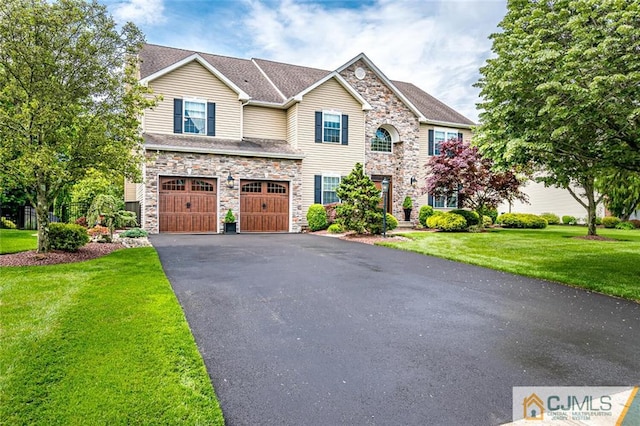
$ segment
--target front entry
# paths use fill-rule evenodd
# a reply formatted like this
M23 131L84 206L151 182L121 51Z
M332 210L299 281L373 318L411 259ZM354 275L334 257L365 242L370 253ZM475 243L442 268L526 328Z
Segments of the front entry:
M253 181L243 180L240 185L241 186L240 201L240 232L289 232L289 182L263 181Z
M393 214L393 204L392 177L383 175L374 175L370 177L378 190L382 191L382 181L386 178L389 182L389 186L387 198L387 212ZM381 192L381 200L379 206L381 208L383 208L383 195Z
M217 232L217 214L216 210L217 200L216 179L175 177L160 177L159 188L159 232L168 232L192 233L201 232Z

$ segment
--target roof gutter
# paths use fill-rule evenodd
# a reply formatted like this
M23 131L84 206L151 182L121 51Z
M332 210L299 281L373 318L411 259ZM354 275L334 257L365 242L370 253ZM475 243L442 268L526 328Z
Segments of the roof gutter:
M283 153L262 152L256 151L239 151L227 149L221 149L197 147L190 147L166 145L148 144L144 145L145 150L198 153L206 154L229 155L233 156L254 157L271 158L286 159L301 160L305 158L305 154Z

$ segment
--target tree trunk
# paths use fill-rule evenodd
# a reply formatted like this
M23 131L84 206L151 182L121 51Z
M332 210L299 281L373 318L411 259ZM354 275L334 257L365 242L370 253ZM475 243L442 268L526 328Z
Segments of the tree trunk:
M36 209L38 233L38 240L37 253L46 253L50 250L49 229L49 204L47 197L46 185L43 183L39 183L37 187L36 200Z
M587 198L587 214L588 236L596 236L596 209L597 205L595 199L595 190L594 179L588 179L584 184L585 194Z

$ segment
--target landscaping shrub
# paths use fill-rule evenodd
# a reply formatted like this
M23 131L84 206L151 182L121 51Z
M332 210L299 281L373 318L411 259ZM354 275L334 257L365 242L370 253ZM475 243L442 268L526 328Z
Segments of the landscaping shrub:
M455 209L448 212L451 213L457 214L465 218L466 222L467 222L467 226L475 226L480 224L480 216L474 211L459 209Z
M423 227L427 227L427 219L434 214L434 210L432 206L426 205L425 205L420 208L419 213L419 222Z
M498 212L495 208L491 208L483 207L481 208L476 210L476 212L480 215L484 216L488 216L492 219L492 223L495 224L498 216Z
M440 211L434 211L432 215L427 218L426 223L426 227L431 228L435 228L435 225L437 221L437 217L442 215L444 213Z
M137 238L146 237L148 236L148 232L142 229L138 228L132 228L121 233L120 236L126 238Z
M607 216L602 219L602 223L605 228L608 228L612 229L616 227L620 222L620 221L621 220L616 217L611 216Z
M539 216L547 220L548 225L555 225L560 224L560 220L559 216L553 213L547 212L543 213L542 212Z
M1 217L0 220L0 228L3 229L16 229L16 224L10 220L4 217Z
M625 222L621 222L616 225L615 228L615 229L626 230L634 230L635 228L634 224L630 222L626 221Z
M545 219L533 214L519 213L506 213L499 216L497 220L497 223L506 228L526 228L537 229L546 228L547 222Z
M332 224L336 222L336 207L340 204L338 203L331 203L323 206L326 212L327 218L327 222L328 224Z
M97 225L93 227L88 229L87 232L91 240L99 242L111 242L112 240L110 232L108 228L100 225Z
M483 215L482 218L482 225L485 227L489 227L493 225L493 221L491 217L489 216Z
M342 233L345 231L343 227L338 223L332 223L327 229L328 232L333 234L337 234Z
M87 217L83 216L75 220L75 224L82 226L86 228L88 227L88 223L86 218Z
M403 201L403 209L412 209L413 207L413 203L410 197L408 196L406 196Z
M596 225L602 225L602 218L597 216L596 215L595 221Z
M387 213L386 218L386 231L390 231L398 227L398 221L394 216L389 213ZM383 225L381 220L378 228L378 226L372 226L371 229L371 233L374 234L381 234L383 230L382 225Z
M81 247L89 242L89 237L86 228L76 224L55 223L51 223L49 235L51 248L69 252L76 252Z
M327 218L327 213L323 205L319 204L312 204L309 208L306 216L310 231L317 231L321 230L326 229L328 225Z
M636 229L640 229L640 220L634 219L628 221L633 224Z
M462 231L467 229L467 223L466 219L462 216L458 214L449 212L439 215L433 216L429 219L434 218L433 224L435 228L445 232L453 232Z
M562 216L562 223L566 225L574 225L577 223L577 219L575 217L567 215L563 215L565 216Z

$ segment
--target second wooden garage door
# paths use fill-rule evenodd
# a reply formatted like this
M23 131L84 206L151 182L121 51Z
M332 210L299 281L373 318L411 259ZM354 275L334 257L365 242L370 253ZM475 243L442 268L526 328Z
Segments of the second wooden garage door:
M240 232L289 232L289 182L260 181L241 181L240 208Z

